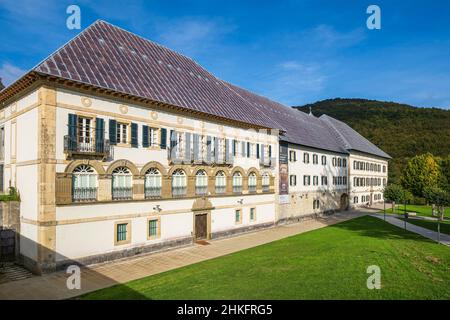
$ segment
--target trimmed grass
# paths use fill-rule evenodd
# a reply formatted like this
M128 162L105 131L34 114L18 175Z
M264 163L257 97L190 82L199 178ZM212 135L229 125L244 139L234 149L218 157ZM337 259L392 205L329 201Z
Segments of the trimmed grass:
M81 299L450 299L450 248L394 226L374 217L365 216L355 219L224 256L104 289L84 295ZM368 276L366 268L372 264L381 267L381 290L369 290L366 285Z
M417 205L406 205L406 211L409 212L416 212L418 216L422 216L433 217L432 214L431 206ZM401 204L396 206L396 216L397 214L401 215L404 215L405 210L404 209L404 205ZM392 211L392 207L390 204L386 204L386 213L393 214ZM444 216L450 218L450 208L445 208L445 212ZM383 210L381 210L380 213L383 213Z
M423 220L411 219L407 219L407 222L427 229L438 232L437 231L437 221ZM440 225L440 229L441 233L444 233L450 235L450 221L441 221ZM406 220L403 218L401 218L402 221Z

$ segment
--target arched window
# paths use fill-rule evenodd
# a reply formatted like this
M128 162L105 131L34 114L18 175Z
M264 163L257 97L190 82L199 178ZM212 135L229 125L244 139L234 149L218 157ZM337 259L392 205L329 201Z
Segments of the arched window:
M176 169L178 170L175 170L172 176L172 195L175 197L181 197L186 195L187 183L186 175L184 171L180 169Z
M226 176L224 172L222 171L218 171L215 177L215 186L216 194L222 194L226 192Z
M255 173L253 172L249 174L248 179L248 186L249 192L256 192L257 184L257 177Z
M97 175L95 171L91 166L87 165L78 165L74 170L72 176L72 199L74 202L91 201L95 201L97 198Z
M347 160L345 159L342 160L343 167L347 167Z
M268 192L270 187L270 177L268 173L264 173L262 176L262 188L263 192Z
M207 194L208 178L207 173L203 170L199 170L196 174L196 185L195 183L196 189L196 195L205 195Z
M112 196L113 200L121 200L132 199L132 175L130 171L127 167L121 166L114 169L112 173Z
M353 199L353 201L355 204L358 203L358 198L356 195Z
M242 191L242 176L240 172L235 172L233 175L233 192L236 193L241 193Z
M325 155L324 154L321 158L322 165L326 165L327 161L326 162L327 159Z
M145 174L145 198L148 199L160 197L161 195L162 179L161 174L159 170L155 168L149 168Z
M342 166L342 159L340 158L338 158L337 162L338 160L338 162L337 166L340 167Z
M383 186L386 186L386 178L383 178Z

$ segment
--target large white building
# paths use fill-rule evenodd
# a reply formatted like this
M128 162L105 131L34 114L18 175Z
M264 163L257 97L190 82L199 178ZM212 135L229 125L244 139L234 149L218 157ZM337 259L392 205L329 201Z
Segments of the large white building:
M105 22L97 21L10 86L0 92L0 173L3 192L14 186L20 193L20 256L25 265L38 273L57 269L74 262L88 264L188 244L198 240L227 236L313 215L381 201L381 190L386 183L388 155L343 123L328 116L315 117L292 109L218 79L189 58Z

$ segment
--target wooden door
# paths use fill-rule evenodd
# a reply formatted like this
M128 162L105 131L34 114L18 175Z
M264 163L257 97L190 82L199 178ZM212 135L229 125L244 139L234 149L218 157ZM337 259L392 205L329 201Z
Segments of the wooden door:
M197 214L195 217L195 238L196 240L205 239L207 238L207 215L206 213L204 214Z

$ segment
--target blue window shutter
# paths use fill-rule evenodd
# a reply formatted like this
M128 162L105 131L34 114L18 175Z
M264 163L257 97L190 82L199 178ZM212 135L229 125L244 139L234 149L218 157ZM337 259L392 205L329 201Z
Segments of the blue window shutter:
M145 148L149 147L149 127L147 125L143 125L142 128L142 146Z
M75 114L69 114L68 117L68 124L69 142L68 140L69 145L68 146L69 150L75 151L77 146L77 115Z
M230 143L230 140L229 139L225 139L225 162L228 163L231 161Z
M258 144L256 144L256 156L258 160L260 157L260 145Z
M247 142L247 156L249 159L250 155L250 142Z
M264 164L265 156L265 147L262 143L261 148L261 152L260 163L263 164Z
M268 147L268 153L270 159L272 156L272 149L270 144Z
M191 160L191 133L185 133L185 160L186 162L190 162Z
M199 146L200 136L197 134L193 134L193 149L194 161L199 161L200 159L200 150Z
M131 123L131 146L135 148L139 147L138 146L138 125L135 123Z
M246 152L245 152L246 150L245 143L243 140L241 143L242 148L241 152L242 150L242 157L245 157L246 156Z
M116 120L110 119L109 122L109 136L110 144L112 145L116 145L117 143L117 124Z
M165 128L161 128L161 134L160 138L161 138L160 144L160 148L162 149L166 149L167 145L167 129Z
M207 162L210 163L211 163L212 155L212 143L211 139L212 140L211 136L207 136Z
M214 155L215 163L218 163L219 161L219 138L215 137L214 140Z
M173 130L171 130L170 133L170 155L171 159L175 159L177 155L177 143L178 145L177 137L177 133Z
M237 146L237 141L235 140L233 140L233 156L236 156Z
M100 152L100 153L104 151L104 119L100 118L96 118L96 125L95 136L96 148L96 152Z

